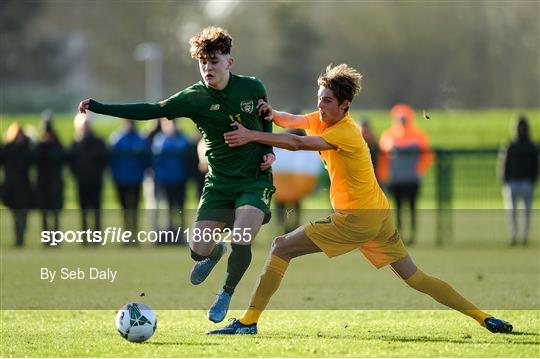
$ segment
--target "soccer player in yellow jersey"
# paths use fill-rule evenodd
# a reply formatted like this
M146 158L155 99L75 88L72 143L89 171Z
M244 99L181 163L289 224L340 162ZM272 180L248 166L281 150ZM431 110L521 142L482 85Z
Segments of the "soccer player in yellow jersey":
M319 151L321 159L325 164L331 180L330 197L334 212L329 218L304 225L290 233L275 238L270 253L251 299L249 307L240 319L234 319L228 326L208 332L208 334L256 334L258 320L273 294L278 288L288 266L293 258L312 253L323 252L329 257L341 255L358 248L376 268L390 265L397 275L413 288L429 295L438 302L469 316L492 332L509 333L512 329L512 325L480 310L462 296L446 282L422 272L415 264L407 252L393 223L389 202L376 180L367 145L362 137L360 129L351 117L348 111L351 102L361 89L361 74L344 63L335 67L329 66L318 79L318 111L305 115L295 115L275 110L261 99L258 104L259 112L283 128L304 128L309 136L302 137L286 133L276 134L259 132L246 129L240 123L235 123L236 130L226 133L225 140L232 148L254 142L294 150L310 150Z

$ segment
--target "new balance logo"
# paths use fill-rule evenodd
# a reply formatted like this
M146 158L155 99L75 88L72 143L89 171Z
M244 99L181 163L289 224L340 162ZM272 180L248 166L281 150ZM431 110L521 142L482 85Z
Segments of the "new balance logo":
M220 108L220 104L213 104L211 105L209 110L212 111L218 111Z

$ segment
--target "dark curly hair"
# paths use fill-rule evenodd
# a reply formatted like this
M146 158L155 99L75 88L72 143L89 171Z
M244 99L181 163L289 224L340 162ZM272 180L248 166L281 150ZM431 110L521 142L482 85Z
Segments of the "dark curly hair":
M206 59L213 56L217 52L224 54L230 54L233 40L229 33L223 28L211 26L204 29L199 33L190 39L190 44L191 46L190 51L192 58L197 60Z

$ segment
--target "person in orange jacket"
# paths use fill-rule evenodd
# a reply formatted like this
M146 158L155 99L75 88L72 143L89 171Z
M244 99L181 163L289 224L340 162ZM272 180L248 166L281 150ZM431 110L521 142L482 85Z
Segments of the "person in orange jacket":
M416 227L416 203L421 183L421 179L433 162L434 156L431 151L428 137L422 130L415 126L415 112L411 106L404 104L397 104L390 110L393 123L392 127L383 132L379 142L379 156L377 166L377 177L381 183L385 185L396 203L398 231L402 231L402 209L404 201L410 204L411 227L411 235L407 244L411 245L415 243Z

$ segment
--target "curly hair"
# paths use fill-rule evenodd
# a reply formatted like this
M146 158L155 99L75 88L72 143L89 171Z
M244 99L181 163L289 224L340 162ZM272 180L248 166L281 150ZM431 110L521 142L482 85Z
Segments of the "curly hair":
M204 29L190 39L190 51L192 58L198 60L208 58L212 56L217 52L224 54L230 54L233 40L229 33L223 28L211 26Z
M341 104L346 100L351 101L361 90L361 86L362 74L355 69L345 64L341 64L334 67L330 63L327 67L325 72L320 75L317 82L319 86L322 86L331 90L337 99L339 104Z

